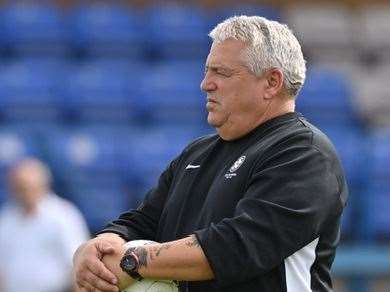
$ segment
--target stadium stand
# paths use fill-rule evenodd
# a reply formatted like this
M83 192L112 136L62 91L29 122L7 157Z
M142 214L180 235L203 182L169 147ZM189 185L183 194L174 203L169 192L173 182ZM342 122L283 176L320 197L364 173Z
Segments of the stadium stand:
M341 126L346 125L356 125L359 121L359 117L356 113L352 99L352 93L347 79L340 73L334 70L321 68L320 66L313 66L308 70L305 85L299 95L297 101L297 110L303 112L307 118L311 120L320 127L333 124L337 124Z
M89 228L92 232L96 232L102 229L112 218L116 218L119 214L127 210L130 206L135 207L134 203L131 201L134 195L130 192L129 188L122 184L110 183L112 184L107 184L92 182L94 183L88 184L89 183L75 185L71 185L68 191L68 196L72 201L76 203L85 216ZM110 197L110 201L106 199Z
M61 99L59 88L60 82L63 82L66 66L64 61L54 60L49 60L37 58L21 59L23 58L4 64L0 68L0 113L3 119L7 121L33 121L52 122L60 119L62 114L59 107Z
M205 12L194 6L174 4L165 4L163 5L154 5L147 9L146 14L149 20L147 25L148 29L150 51L150 55L155 58L166 59L198 59L207 56L209 40L207 36L207 16Z
M377 54L388 59L390 56L389 50L390 46L390 40L386 36L390 30L390 9L389 5L382 5L379 4L375 5L365 5L359 12L356 16L355 22L360 23L357 27L356 38L358 43L358 47L365 52L369 54L373 51Z
M303 43L304 50L306 54L310 59L317 60L337 59L338 60L346 59L351 60L356 52L353 47L354 43L354 38L352 20L352 12L344 6L339 4L328 4L320 6L315 3L309 4L305 4L293 6L286 12L286 21L294 30Z
M139 99L139 84L143 75L144 65L135 63L128 60L108 59L99 59L95 60L72 64L72 71L69 71L63 86L62 106L65 114L69 120L84 122L119 122L125 123L130 121L138 115L135 107L137 99Z
M19 128L10 126L6 127L2 126L0 129L0 173L4 174L6 170L11 164L20 159L27 156L33 156L42 157L42 150L39 145L38 141L35 138L37 137L30 133Z
M370 210L368 219L370 220L368 224L371 227L373 236L378 239L390 240L390 215L386 207L390 205L390 171L389 167L390 159L390 130L382 131L377 132L373 135L371 140L372 158L372 165L367 193L368 201L368 207Z
M227 18L234 15L260 15L267 18L272 20L281 21L283 17L281 10L275 7L266 5L242 4L233 3L231 4L225 5L221 7L217 7L217 8L209 12L210 16L210 20L209 29L211 29L217 24Z
M390 85L388 77L390 73L390 59L382 62L378 65L369 67L363 66L360 67L360 73L356 74L354 85L356 94L355 102L360 109L362 115L369 125L374 128L389 127L390 125L390 117L389 113L390 109L390 102L389 98L390 90Z
M188 143L200 135L206 133L205 129L199 126L193 126L165 124L166 125L152 126L144 128L139 128L122 135L122 140L118 143L121 165L121 171L129 185L138 188L139 193L143 194L152 186L157 182L158 175L167 167L168 163L180 153Z
M114 131L109 128L91 126L89 127L65 128L56 128L50 133L48 133L47 141L48 145L48 158L55 174L66 183L75 183L93 180L100 180L110 181L115 180L118 173L118 161L116 148L116 144L112 142L120 138Z
M33 55L60 56L65 56L69 51L69 30L65 23L65 17L61 11L56 6L46 3L17 2L10 5L5 6L2 12L2 21L4 40L4 44L12 55L25 56Z
M142 113L154 123L185 123L190 124L199 123L204 120L204 108L206 100L199 86L203 73L204 64L198 61L164 61L150 67L149 73L143 77L139 86L141 98L136 98L135 102L140 113Z
M129 9L117 3L98 3L100 2L87 5L81 5L71 12L68 20L71 30L73 46L77 53L84 56L97 57L127 57L135 60L143 57L145 44L146 32L144 24L141 20L143 16L141 12L137 10Z

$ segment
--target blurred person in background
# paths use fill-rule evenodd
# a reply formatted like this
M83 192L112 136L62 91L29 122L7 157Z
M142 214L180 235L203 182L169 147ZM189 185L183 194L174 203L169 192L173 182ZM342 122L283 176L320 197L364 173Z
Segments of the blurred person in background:
M9 190L13 197L3 207L0 211L0 288L2 292L28 291L41 292L61 292L70 291L74 288L72 276L72 256L77 247L84 241L89 238L89 231L81 213L74 205L54 194L50 188L51 176L48 166L36 159L30 158L20 161L12 166L8 174Z
M208 123L217 129L217 134L199 138L187 146L162 174L156 187L149 192L137 210L128 211L112 222L94 238L80 246L74 257L76 282L82 291L116 291L143 277L179 280L181 292L206 292L217 291L232 292L255 291L269 292L284 291L294 292L333 291L330 270L340 235L340 218L347 199L347 187L343 171L334 148L326 136L295 111L295 99L305 80L306 67L300 45L286 25L260 17L239 16L230 18L215 27L210 34L213 41L206 63L205 74L201 87L207 94ZM138 239L149 239L160 243L126 249L122 243Z

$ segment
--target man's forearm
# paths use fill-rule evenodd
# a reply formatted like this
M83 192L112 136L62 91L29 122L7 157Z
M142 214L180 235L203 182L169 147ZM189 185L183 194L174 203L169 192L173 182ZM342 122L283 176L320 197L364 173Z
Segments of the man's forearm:
M193 235L183 239L159 244L147 245L135 248L134 253L140 258L140 267L138 272L145 278L164 279L170 279L187 281L206 280L213 279L214 275L206 257L195 236Z
M139 274L145 278L160 279L169 279L183 281L194 281L209 280L214 278L213 272L203 251L194 235L182 239L170 242L146 245L130 249L138 256L140 265L138 270ZM103 259L106 265L117 277L122 284L130 281L129 276L119 269L119 264L120 260L126 250L124 248L122 251L113 256L109 256Z

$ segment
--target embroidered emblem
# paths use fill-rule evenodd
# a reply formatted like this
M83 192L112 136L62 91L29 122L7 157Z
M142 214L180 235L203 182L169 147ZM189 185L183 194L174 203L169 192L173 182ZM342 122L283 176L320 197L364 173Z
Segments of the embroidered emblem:
M242 165L246 158L246 156L242 156L238 158L234 163L229 170L230 173L233 173Z
M246 158L246 156L242 156L238 158L230 168L228 172L224 175L226 179L229 179L236 176L237 174L235 173L238 169L244 162Z

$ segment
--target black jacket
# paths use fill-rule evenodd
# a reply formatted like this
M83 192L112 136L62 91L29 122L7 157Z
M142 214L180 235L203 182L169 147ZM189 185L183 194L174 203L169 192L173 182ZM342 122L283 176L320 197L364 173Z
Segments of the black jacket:
M106 227L102 232L116 232L127 240L148 239L163 242L175 240L195 233L216 277L214 281L181 283L180 291L199 292L217 291L232 292L257 291L262 292L285 292L332 291L330 269L339 239L341 214L347 198L347 188L343 172L333 146L325 135L309 123L299 113L289 113L266 122L242 138L228 142L215 135L203 137L190 144L168 167L162 174L156 187L149 192L139 208L125 213Z

